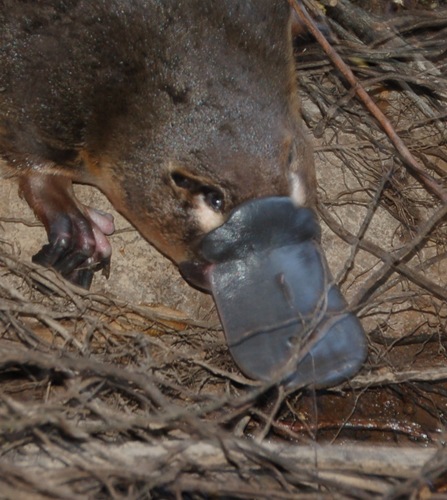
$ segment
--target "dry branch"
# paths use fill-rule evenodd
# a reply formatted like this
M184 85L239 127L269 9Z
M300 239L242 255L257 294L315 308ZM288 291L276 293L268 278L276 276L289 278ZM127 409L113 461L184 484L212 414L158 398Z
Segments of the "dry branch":
M432 193L436 195L443 203L447 203L447 190L438 184L438 182L421 167L394 129L391 123L374 102L356 78L351 70L333 48L326 39L318 28L301 3L296 0L290 0L290 4L311 33L322 47L328 56L334 64L352 86L354 91L385 131L387 135L401 156L407 169Z

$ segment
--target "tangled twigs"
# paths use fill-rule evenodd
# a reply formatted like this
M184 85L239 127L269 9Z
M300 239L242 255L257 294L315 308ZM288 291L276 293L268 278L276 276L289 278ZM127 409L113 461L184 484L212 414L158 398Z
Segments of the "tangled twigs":
M419 241L426 237L434 226L447 215L447 206L440 208L438 212L431 218L429 222L423 224L419 231L419 239L411 241L407 246L395 255L390 254L372 242L365 239L359 241L357 237L345 229L330 213L322 204L318 204L318 210L320 215L325 222L338 236L351 245L358 245L358 247L381 259L384 265L374 276L367 285L363 286L359 296L350 302L354 305L362 304L379 282L382 277L390 270L395 271L404 276L418 286L442 300L447 301L447 290L443 287L431 281L420 273L418 273L405 264L404 260L407 255L417 249Z
M374 102L355 76L351 69L346 65L342 59L326 39L307 12L304 6L296 0L289 0L290 4L309 31L315 38L333 63L346 79L352 87L358 97L374 117L383 129L399 153L406 167L410 173L422 183L427 190L438 197L443 203L447 203L447 190L443 187L430 175L421 167L394 129L391 123L384 114Z

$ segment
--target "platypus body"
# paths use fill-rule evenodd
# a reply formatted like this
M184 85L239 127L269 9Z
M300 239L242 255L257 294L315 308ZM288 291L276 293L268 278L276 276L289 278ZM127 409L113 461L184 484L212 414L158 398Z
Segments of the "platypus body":
M89 288L94 271L108 266L111 250L107 235L113 232L112 218L80 204L73 194L72 182L96 185L145 238L180 267L186 278L213 293L233 356L245 374L267 380L283 380L291 387L309 384L330 385L354 374L365 358L365 341L359 321L346 310L346 304L330 277L318 243L319 231L312 209L315 199L315 178L311 148L307 142L300 117L291 39L290 10L287 0L164 0L5 0L0 3L0 154L7 165L6 174L17 178L21 192L46 229L49 241L34 257L35 262L56 268L68 280Z

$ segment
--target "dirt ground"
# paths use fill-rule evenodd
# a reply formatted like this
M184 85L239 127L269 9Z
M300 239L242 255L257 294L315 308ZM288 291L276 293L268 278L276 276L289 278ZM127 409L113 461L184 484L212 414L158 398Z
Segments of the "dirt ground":
M443 498L447 491L447 453L445 449L447 414L447 206L418 179L412 176L392 143L316 42L299 41L296 49L305 122L314 143L324 247L334 276L365 327L370 351L364 368L352 381L329 390L285 393L281 388L264 387L241 376L229 356L211 298L187 286L171 263L155 251L95 190L79 186L80 200L114 214L118 231L110 238L114 250L110 279L97 275L90 292L83 292L29 262L31 257L46 241L45 233L9 179L0 183L0 498L190 498ZM330 42L356 75L412 154L439 186L447 187L446 63L447 9L436 4L435 9L403 10L375 18L370 24L374 40L344 27L342 11L328 9L326 21L332 31ZM53 292L45 295L36 283Z

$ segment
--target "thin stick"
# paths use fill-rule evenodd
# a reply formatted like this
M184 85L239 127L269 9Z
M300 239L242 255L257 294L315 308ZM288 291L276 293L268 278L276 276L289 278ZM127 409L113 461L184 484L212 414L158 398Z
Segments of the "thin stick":
M361 85L350 68L346 65L342 59L329 43L311 18L302 4L296 0L288 0L291 6L310 32L321 46L337 69L340 71L353 88L356 94L370 112L376 119L387 135L401 156L405 166L409 172L423 184L427 190L436 195L442 202L447 203L447 190L440 185L433 177L423 170L396 132L388 119L376 105L369 95Z

